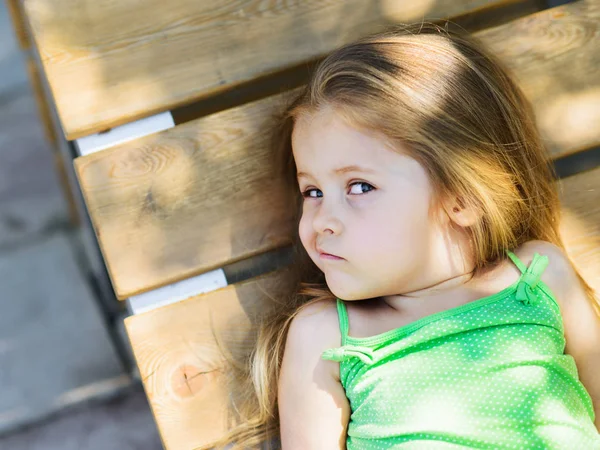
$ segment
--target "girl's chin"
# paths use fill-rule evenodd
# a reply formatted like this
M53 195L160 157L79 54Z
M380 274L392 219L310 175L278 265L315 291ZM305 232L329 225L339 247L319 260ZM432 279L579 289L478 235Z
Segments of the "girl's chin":
M327 282L328 288L336 297L346 301L358 301L363 300L369 298L369 293L365 292L355 289L356 290L348 289L347 285L341 288L339 284Z

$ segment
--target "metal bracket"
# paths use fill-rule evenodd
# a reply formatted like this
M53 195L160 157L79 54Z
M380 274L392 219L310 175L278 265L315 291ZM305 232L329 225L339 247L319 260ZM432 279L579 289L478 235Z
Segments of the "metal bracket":
M108 148L118 144L122 143L171 128L175 126L174 120L170 111L151 116L113 128L107 131L83 137L74 141L78 154L82 156Z
M146 292L138 295L132 296L127 299L127 308L132 315L149 311L156 308L178 302L197 295L219 289L227 286L228 284L225 273L222 269L218 269L206 273Z

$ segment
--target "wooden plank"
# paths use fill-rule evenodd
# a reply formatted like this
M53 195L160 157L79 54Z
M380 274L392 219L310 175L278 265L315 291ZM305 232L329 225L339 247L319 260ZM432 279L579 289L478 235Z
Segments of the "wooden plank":
M337 46L393 23L441 19L505 3L521 3L514 0L469 0L405 1L355 0L319 2L265 2L260 0L228 1L204 1L184 0L166 3L160 0L146 0L141 7L138 1L84 0L25 0L25 7L54 97L66 137L71 140L169 109L211 95L253 79L324 55Z
M224 359L213 333L220 337L225 349L238 360L252 350L253 344L251 326L257 315L273 305L267 295L280 299L293 288L293 280L285 268L273 273L125 319L125 324L148 398L165 448L179 450L194 449L221 436L232 420L227 413L228 384L223 367Z
M549 8L551 3L545 0L518 0L520 1L499 3L483 10L469 11L453 18L452 22L465 29L473 32L497 26L527 15Z
M561 180L559 187L561 195L562 210L561 233L568 251L582 275L592 286L596 291L600 303L600 167Z
M281 107L284 95L258 101L244 108L235 108L146 137L76 159L74 163L82 190L116 294L121 299L247 258L289 244L294 228L289 212L289 204L281 188L282 179L274 175L275 163L268 141L270 137L266 131L272 127L271 113Z
M600 136L597 130L600 117L600 0L581 0L569 4L530 15L502 26L476 33L506 64L513 72L529 100L533 103L542 135L550 151L556 156L562 156L600 145Z
M221 370L222 363L208 324L210 314L215 328L227 338L227 347L237 352L248 352L250 344L247 338L250 322L241 310L258 312L266 305L264 292L276 292L265 285L280 280L281 293L293 285L284 280L284 272L278 271L267 276L235 285L126 319L127 330L155 418L166 448L181 450L192 449L219 437L227 428L226 404L228 392ZM568 246L568 251L591 285L600 289L600 188L598 184L600 168L561 180L562 202L565 219L560 230Z
M273 159L267 144L272 114L282 107L292 93L288 92L184 124L163 132L77 159L75 164L79 179L115 290L120 299L223 266L228 262L240 260L287 244L293 231L286 202L278 186L279 180L273 177ZM578 123L571 120L572 111L578 107L577 99L587 99L588 93L600 92L600 76L580 70L569 72L570 85L566 88L558 74L579 65L581 60L598 61L600 48L578 40L578 34L573 32L577 20L572 13L581 11L582 3L558 8L563 13L552 24L553 35L563 36L570 46L569 51L539 63L553 74L556 88L550 88L546 74L528 68L537 64L548 45L546 34L541 32L540 41L533 35L521 58L504 53L504 57L520 62L517 71L528 95L532 95L536 114L542 117L553 102L573 96L570 108L555 109L562 119L561 127L542 121L542 129L547 137L559 127L566 136L574 136L568 141L551 141L554 157L586 148L590 143L600 144L600 129L594 125L582 130L580 123L589 119L584 115ZM528 17L482 34L488 44L500 40L508 47L523 45L519 36L539 27ZM580 22L587 29L597 29L600 24L600 8L590 8ZM534 15L545 25L556 11L548 11ZM600 110L597 106L588 110L591 118ZM537 90L539 85L546 86L546 97ZM257 192L269 193L262 197Z

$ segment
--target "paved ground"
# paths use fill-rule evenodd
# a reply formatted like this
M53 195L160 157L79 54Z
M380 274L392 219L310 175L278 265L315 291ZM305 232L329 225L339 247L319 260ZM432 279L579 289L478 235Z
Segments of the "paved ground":
M132 389L129 393L120 395L109 402L105 401L100 404L81 405L57 416L51 420L12 434L0 440L0 449L13 450L114 450L161 450L162 446L156 434L149 431L148 415L139 413L148 409L142 389Z
M0 5L0 450L30 450L161 449L160 441L144 394L137 382L133 382L122 366L109 336L92 289L86 276L82 271L75 241L78 231L70 226L67 205L59 183L51 149L45 140L36 105L27 76L24 58L16 44L4 1Z

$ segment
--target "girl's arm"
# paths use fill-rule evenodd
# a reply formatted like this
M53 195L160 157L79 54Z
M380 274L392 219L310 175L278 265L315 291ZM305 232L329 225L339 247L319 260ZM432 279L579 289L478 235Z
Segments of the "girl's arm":
M534 250L541 254L546 254L550 260L542 279L554 292L560 305L564 324L566 344L565 352L574 358L578 370L579 378L592 398L595 414L595 426L600 431L600 318L589 300L568 259L561 249L549 243L540 242Z
M278 404L281 429L281 442L283 450L292 450L345 449L346 430L350 412L349 404L339 380L339 362L319 359L321 354L326 348L339 347L341 338L338 326L337 310L334 302L318 302L304 308L293 320L289 328L279 380L278 393Z

